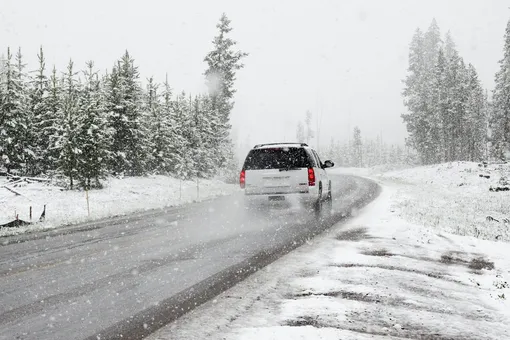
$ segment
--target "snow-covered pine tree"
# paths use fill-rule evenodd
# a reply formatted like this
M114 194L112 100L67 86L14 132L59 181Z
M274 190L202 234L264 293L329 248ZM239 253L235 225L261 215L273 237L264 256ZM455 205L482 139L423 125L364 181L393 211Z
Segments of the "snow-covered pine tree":
M394 164L405 164L404 154L404 150L401 145L397 145L396 147Z
M159 174L164 173L166 164L164 158L166 144L164 141L165 137L163 132L165 123L163 121L163 116L160 103L160 94L158 93L159 85L155 83L153 77L149 77L144 96L144 109L149 118L151 131L150 136L149 148L152 152L148 158L148 169L153 172Z
M6 134L4 124L6 120L5 115L3 111L3 101L5 96L4 94L5 72L5 66L6 62L4 57L2 54L0 57L0 139L5 138ZM7 156L4 151L4 147L5 140L4 142L0 141L0 170L5 172L7 160Z
M487 124L488 118L486 109L487 107L485 95L476 71L473 65L469 64L468 69L468 85L467 83L468 96L466 106L466 121L465 125L467 128L464 134L464 143L466 143L466 160L471 161L481 161L486 160L485 149L487 141Z
M175 170L175 165L178 160L179 144L179 140L175 130L175 123L172 116L173 114L172 91L167 79L163 85L163 89L162 94L158 93L159 85L155 84L152 78L150 78L147 86L146 99L146 104L151 120L151 150L152 148L151 167L152 171L161 174L173 173Z
M344 149L344 145L339 141L337 141L336 143L335 141L334 151L335 149L332 159L338 167L339 166L346 166L346 157L345 152L346 154L346 149Z
M442 42L440 30L438 25L435 19L433 19L427 31L424 36L424 55L425 69L429 76L431 76L433 72L434 67L437 61L439 50L441 46Z
M204 169L204 161L206 161L206 157L205 153L208 151L203 148L204 139L205 141L206 137L206 131L202 131L204 117L202 117L203 113L200 100L197 95L193 100L190 95L188 104L190 105L190 118L192 131L189 142L189 146L192 151L191 156L195 165L194 171L195 173L194 177L204 177L204 174L202 172ZM207 172L207 169L204 170Z
M432 93L434 102L434 125L438 128L434 132L434 136L436 139L436 152L435 163L443 162L448 159L447 146L448 142L447 137L451 128L449 127L453 123L450 116L449 117L450 111L448 110L449 102L449 90L446 77L447 61L444 50L441 48L438 54L438 59L435 68L434 80Z
M450 60L452 58L457 54L458 54L456 47L456 45L454 41L450 31L448 31L445 36L444 48L442 48L444 55L444 56L446 60Z
M448 89L448 120L447 138L447 161L463 160L465 155L463 140L463 135L466 129L465 122L465 116L467 97L467 71L464 62L458 53L454 53L453 57L447 61L446 81Z
M194 100L194 120L195 132L197 135L197 151L196 164L199 176L205 178L209 177L215 173L216 167L216 157L214 156L214 152L210 152L210 145L214 143L215 136L215 132L213 128L214 118L210 116L214 114L210 97L201 95ZM225 170L233 171L237 174L237 164L231 162L236 161L235 155L231 154L227 154L227 165L225 166ZM233 145L229 149L233 149Z
M363 146L361 134L361 130L357 126L354 128L353 141L352 145L353 147L353 166L358 167L362 167L364 163L363 156L363 152L362 150Z
M421 30L417 29L410 45L409 62L408 74L405 80L405 88L403 93L409 113L403 114L402 116L409 132L409 141L413 147L417 150L423 163L428 164L435 162L437 158L438 150L438 146L437 131L441 128L437 124L439 120L435 115L434 107L436 106L433 93L435 77L435 67L438 59L441 41L439 29L435 20L434 20L427 31L424 35Z
M438 61L442 43L440 30L435 19L432 22L424 36L424 61L425 65L424 72L423 87L421 95L424 103L423 112L423 129L422 134L423 138L422 145L422 153L427 164L440 162L440 132L441 128L440 121L440 117L435 109L436 103L434 96L436 72L436 66Z
M54 117L50 116L51 109L48 104L50 95L49 86L50 82L46 74L46 66L44 52L41 46L37 56L39 65L38 69L33 71L34 75L30 92L30 106L32 114L33 128L35 139L35 173L45 173L51 169L50 159L48 156L50 148L50 140L47 131L55 122Z
M22 173L28 175L32 175L36 172L35 165L35 160L36 156L35 152L36 146L36 137L34 133L33 122L33 115L30 108L29 85L29 79L28 75L25 71L26 64L24 64L21 48L19 48L15 58L16 62L16 71L15 75L19 84L19 94L18 101L20 118L19 118L22 123L22 129L19 130L24 134L19 136L20 149L21 151L20 157L22 160Z
M388 161L385 163L388 164L397 164L396 158L397 160L396 151L396 146L393 144L391 144L388 151Z
M5 74L3 79L1 95L0 120L0 153L8 172L15 170L21 173L26 171L27 150L26 145L27 125L28 103L25 91L25 86L23 76L20 72L20 68L21 58L17 65L13 62L10 48L8 48L4 69Z
M389 156L389 148L388 144L384 143L382 143L381 154L381 158L379 164L380 165L385 165L390 163L391 162Z
M376 138L376 140L374 144L375 154L375 164L382 164L383 160L383 147L384 147L382 138L382 134L379 134Z
M82 187L87 190L94 188L102 187L100 180L106 177L112 134L107 125L107 119L100 79L92 61L86 63L87 68L84 72L85 82L80 92L79 98L77 119L79 120L77 131L77 143L81 152L77 153L76 167L77 171L77 175L80 180Z
M176 177L183 179L190 179L194 177L196 173L194 159L193 155L192 144L194 129L192 121L190 102L184 90L180 95L178 95L173 103L173 107L174 117L177 139L181 141L181 144L177 150L179 162L175 164Z
M405 87L403 93L404 99L404 103L408 109L407 113L402 114L402 119L406 125L409 136L409 144L423 154L422 159L424 163L428 162L425 152L426 123L425 116L426 103L423 95L426 84L426 74L424 36L421 30L417 28L410 44L408 73L404 81Z
M128 128L127 119L123 114L123 109L121 105L121 99L122 95L120 89L120 62L117 61L109 74L107 74L105 81L105 104L107 112L108 127L112 129L113 133L112 140L112 144L110 149L111 155L109 169L115 174L122 174L127 171L128 167L125 154L123 141L128 137Z
M166 143L164 157L165 167L161 169L168 173L177 174L178 166L183 163L182 155L181 151L185 143L180 133L178 122L176 122L174 110L176 103L172 98L172 90L168 81L168 77L166 77L163 87L161 110L162 120L162 136L164 136L163 143Z
M335 154L336 150L335 149L336 147L334 138L332 137L329 144L327 151L325 155L327 159L333 160L334 163L338 163L338 161L335 161Z
M493 91L493 98L491 124L491 132L492 155L497 159L503 159L507 160L505 154L510 152L510 21L509 19L504 36L504 45L503 58L499 61L500 69L495 76L495 81L496 85Z
M223 167L233 152L231 149L230 134L230 114L234 104L233 97L236 91L234 87L234 83L236 79L236 72L245 66L240 62L248 54L234 49L237 42L232 39L228 36L232 29L230 26L230 20L223 13L217 26L219 32L213 41L213 50L208 53L204 60L207 63L208 67L204 74L206 77L206 81L211 99L211 105L212 111L215 111L218 124L216 131L217 138L215 144L210 147L220 152L217 162L217 167Z
M57 138L55 144L56 149L59 151L58 170L69 179L69 189L73 189L78 176L77 165L78 167L78 158L82 152L80 142L78 137L81 129L81 118L79 115L79 102L80 86L76 78L77 72L74 71L74 66L72 60L70 60L67 67L67 70L64 75L60 100L61 104L58 113L59 122L57 129Z
M220 111L214 108L213 98L209 95L209 99L206 103L204 109L208 118L208 126L213 133L207 137L207 142L209 146L208 158L212 160L212 166L211 171L217 171L227 167L232 150L230 150L231 145L230 136L230 132L224 129L223 119ZM228 133L227 137L224 133Z
M114 131L113 135L111 168L116 174L128 173L129 175L136 176L144 174L148 167L147 160L147 156L151 153L148 147L149 141L149 135L146 116L142 108L142 89L139 83L139 73L137 67L134 66L134 61L127 50L122 58L117 62L108 78L107 85L107 100L106 102L109 114L109 125Z
M36 130L37 128L38 139L42 146L46 146L48 147L41 152L41 163L42 171L51 175L53 173L59 168L58 162L60 155L60 149L58 145L59 141L59 133L62 122L62 84L62 80L57 77L57 72L54 65L49 81L47 101L45 110L42 112L42 116L36 122Z
M379 164L378 157L379 149L378 151L377 145L374 141L369 139L365 139L362 144L363 146L362 148L363 152L362 157L365 166L370 167Z
M445 41L445 45L438 57L438 62L436 66L436 81L434 85L436 93L436 111L440 117L441 129L441 157L438 161L447 162L452 161L455 157L457 133L459 129L457 116L459 112L454 108L459 98L458 92L459 70L459 56L452 38L450 32L448 32Z
M487 89L484 89L484 115L486 119L485 124L485 134L484 157L485 160L488 161L491 159L491 124L493 112L493 105L489 98L489 93Z

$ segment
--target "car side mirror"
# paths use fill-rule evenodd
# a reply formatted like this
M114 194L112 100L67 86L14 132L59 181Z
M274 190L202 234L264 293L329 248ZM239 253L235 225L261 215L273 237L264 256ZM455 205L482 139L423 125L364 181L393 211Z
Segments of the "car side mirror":
M334 163L330 160L328 160L324 162L324 168L330 168L334 167Z

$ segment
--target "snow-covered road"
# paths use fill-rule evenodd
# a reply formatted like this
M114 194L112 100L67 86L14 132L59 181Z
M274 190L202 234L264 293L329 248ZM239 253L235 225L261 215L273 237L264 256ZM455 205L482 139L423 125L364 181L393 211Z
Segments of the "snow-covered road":
M219 292L230 287L259 267L304 243L313 235L329 227L372 199L378 187L371 181L348 176L334 176L335 215L318 227L312 217L299 210L276 210L265 216L248 216L238 207L239 196L231 196L178 208L171 208L161 213L146 213L130 218L118 218L96 226L92 224L66 228L48 233L31 234L26 237L3 238L0 247L0 339L96 339L100 333L102 339L120 337L121 333L125 339L141 337L173 319Z
M404 212L402 203L411 188L418 200L442 199L447 193L433 192L434 197L429 197L425 188L384 180L381 195L355 218L331 228L325 233L268 266L233 288L226 291L182 318L151 335L148 340L191 339L243 340L328 339L420 339L451 340L510 339L510 265L507 243L484 240L475 237L454 235L443 231L443 220L439 226L430 227L410 222L404 218L410 212ZM470 184L469 190L479 194L475 187L478 174L473 173L471 183L469 178L462 179ZM411 178L417 179L417 175L410 170ZM452 187L458 187L455 175ZM413 170L419 174L429 169ZM450 220L450 216L444 216L445 223ZM447 204L442 211L449 211ZM441 210L436 210L432 213L440 214Z

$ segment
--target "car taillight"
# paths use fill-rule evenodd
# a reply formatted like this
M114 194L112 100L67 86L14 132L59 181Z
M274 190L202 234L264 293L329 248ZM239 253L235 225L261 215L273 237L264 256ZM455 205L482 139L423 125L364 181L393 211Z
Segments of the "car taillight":
M243 190L245 187L245 170L243 169L240 174L240 186Z
M308 171L308 185L311 186L315 186L315 180L316 182L314 170L313 168L309 168Z

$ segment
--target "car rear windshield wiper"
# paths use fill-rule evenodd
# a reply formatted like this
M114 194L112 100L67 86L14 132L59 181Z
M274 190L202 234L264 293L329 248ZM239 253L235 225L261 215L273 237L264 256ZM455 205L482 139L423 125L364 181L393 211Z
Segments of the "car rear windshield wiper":
M289 167L285 168L280 168L279 170L280 172L284 171L297 170L301 170L301 167Z

